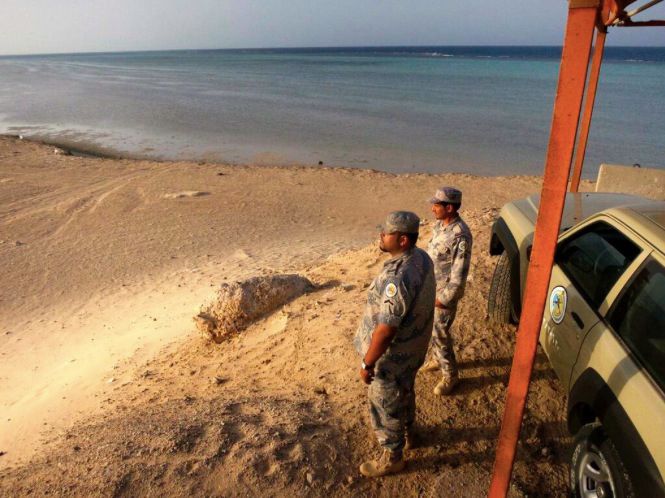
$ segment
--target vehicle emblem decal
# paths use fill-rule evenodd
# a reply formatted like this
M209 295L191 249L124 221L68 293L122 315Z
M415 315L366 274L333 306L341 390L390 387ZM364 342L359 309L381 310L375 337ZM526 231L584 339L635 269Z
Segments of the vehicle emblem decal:
M563 321L565 314L567 303L567 293L565 288L561 286L557 286L552 290L549 302L549 306L551 317L555 324L559 324Z

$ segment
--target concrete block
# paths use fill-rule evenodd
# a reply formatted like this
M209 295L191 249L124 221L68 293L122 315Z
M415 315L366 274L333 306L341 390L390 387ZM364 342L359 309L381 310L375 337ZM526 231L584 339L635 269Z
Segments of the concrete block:
M657 200L665 200L665 169L631 166L607 164L601 164L596 183L596 192L610 192L632 194L641 196Z

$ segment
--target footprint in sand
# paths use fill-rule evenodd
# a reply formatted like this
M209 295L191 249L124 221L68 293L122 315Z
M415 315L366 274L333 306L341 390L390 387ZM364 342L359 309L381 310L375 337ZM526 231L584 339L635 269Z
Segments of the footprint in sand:
M230 257L236 259L240 260L244 260L251 259L252 258L250 254L248 254L245 250L241 249L237 249Z

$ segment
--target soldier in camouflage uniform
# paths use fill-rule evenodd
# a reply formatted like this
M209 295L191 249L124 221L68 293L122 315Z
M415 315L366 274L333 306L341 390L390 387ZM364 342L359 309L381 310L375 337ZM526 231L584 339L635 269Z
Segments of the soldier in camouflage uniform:
M452 187L442 187L436 191L435 196L431 199L432 211L437 219L427 251L434 263L437 288L432 349L433 361L427 369L442 369L442 379L434 389L435 395L449 395L459 381L457 365L453 347L453 339L450 330L456 314L458 302L463 296L470 265L472 245L472 235L467 225L458 214L462 199L462 192Z
M432 332L436 286L433 264L426 252L416 247L420 220L414 213L399 211L389 214L381 232L380 249L391 254L391 259L385 262L382 270L369 287L366 307L353 344L363 360L359 376L368 385L371 425L383 450L379 459L363 463L359 469L362 474L369 477L375 477L401 471L405 465L402 455L409 429L415 419L415 380L417 372L424 362Z

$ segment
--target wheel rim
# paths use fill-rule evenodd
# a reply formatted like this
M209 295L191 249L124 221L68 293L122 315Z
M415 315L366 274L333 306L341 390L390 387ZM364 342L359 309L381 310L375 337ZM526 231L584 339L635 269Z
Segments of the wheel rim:
M605 459L600 454L588 449L581 458L578 470L578 476L579 488L581 496L587 498L611 498L616 496L615 492L615 488L610 469Z

